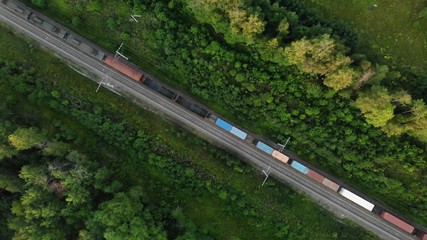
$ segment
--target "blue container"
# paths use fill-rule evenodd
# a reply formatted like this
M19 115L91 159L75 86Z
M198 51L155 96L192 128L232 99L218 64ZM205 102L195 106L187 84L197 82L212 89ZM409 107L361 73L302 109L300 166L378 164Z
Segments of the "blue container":
M217 125L227 131L231 131L231 130L233 126L229 123L225 121L220 118L218 118L215 123Z
M291 164L290 163L291 167L292 167L297 170L304 174L308 174L307 173L309 169L305 166L298 162L294 160L293 160Z
M258 143L256 145L258 148L267 153L270 155L272 154L273 150L274 149L264 143L260 141L258 141Z
M248 134L237 128L233 126L230 131L232 134L238 137L243 140L246 139L246 138Z

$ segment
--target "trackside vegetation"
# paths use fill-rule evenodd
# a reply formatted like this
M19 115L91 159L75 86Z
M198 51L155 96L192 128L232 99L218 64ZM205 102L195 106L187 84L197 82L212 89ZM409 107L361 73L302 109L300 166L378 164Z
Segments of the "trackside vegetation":
M0 158L0 239L7 239L173 239L184 240L198 239L308 239L315 231L317 239L376 239L372 235L349 223L336 219L309 199L288 188L269 180L267 186L261 188L262 177L236 159L212 145L140 108L104 89L95 94L96 85L92 81L81 76L57 59L38 49L34 43L21 40L5 29L1 27L0 65Z
M366 193L380 200L416 222L427 225L426 135L427 113L425 102L426 82L422 74L392 67L355 47L359 41L359 35L343 22L330 22L296 1L229 1L215 0L193 1L182 0L162 1L77 1L51 0L43 10L47 14L107 48L113 51L120 42L126 42L124 50L131 60L163 80L192 94L220 114L249 129L283 143L289 135L293 138L288 147L314 164L336 175ZM130 14L141 15L138 22L129 22Z

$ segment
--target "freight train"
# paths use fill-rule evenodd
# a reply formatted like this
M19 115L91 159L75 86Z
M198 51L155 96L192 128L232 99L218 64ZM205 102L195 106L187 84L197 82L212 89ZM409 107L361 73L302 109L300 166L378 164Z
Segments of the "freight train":
M126 61L117 58L103 50L81 37L62 27L19 2L14 0L2 0L0 3L12 12L51 34L65 41L81 51L102 62L126 76L137 82L142 84L191 111L241 140L253 144L256 148L280 162L287 165L321 185L325 186L325 192L328 188L367 210L375 213L385 220L396 226L404 231L417 236L420 240L427 240L427 234L426 232L416 228L407 222L362 197L321 174L314 169L306 166L301 160L293 159L279 151L276 145L266 143L254 135L247 132L214 114L206 108L173 90L164 84L156 80L147 77L144 72Z

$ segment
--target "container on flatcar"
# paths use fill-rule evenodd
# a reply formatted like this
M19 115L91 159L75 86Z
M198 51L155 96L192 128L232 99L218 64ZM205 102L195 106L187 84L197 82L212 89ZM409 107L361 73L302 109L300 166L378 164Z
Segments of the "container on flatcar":
M339 192L339 194L353 202L366 209L370 211L372 211L374 208L376 206L363 198L344 188L341 188Z
M142 78L144 75L138 71L118 59L113 58L111 55L108 55L103 62L125 75L129 77L138 82L140 82Z
M322 182L323 185L327 187L336 192L339 190L340 187L341 186L327 178L324 178L324 180Z
M230 131L230 133L231 133L239 138L243 140L245 140L248 134L245 132L241 130L240 129L233 126Z
M420 231L418 234L418 238L421 240L427 240L427 233Z
M307 173L309 169L305 166L297 161L293 160L290 165L291 165L291 167L304 174L308 174Z
M289 159L289 157L282 153L276 150L273 150L272 155L275 158L284 163L288 163Z
M415 228L411 225L402 220L397 217L386 211L382 211L380 214L380 215L382 218L396 226L409 233L411 233L413 232Z
M270 155L272 154L273 150L274 149L263 142L262 141L258 141L256 145L256 147Z
M220 118L217 118L217 120L215 122L216 125L229 132L229 130L230 132L233 126L229 123Z
M307 173L307 176L312 179L319 183L322 183L325 178L326 177L324 177L320 174L310 169L309 169Z

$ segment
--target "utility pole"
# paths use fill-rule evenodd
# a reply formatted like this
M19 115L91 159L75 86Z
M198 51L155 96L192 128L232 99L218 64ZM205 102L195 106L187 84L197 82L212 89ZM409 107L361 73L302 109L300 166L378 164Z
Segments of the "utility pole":
M115 52L116 53L114 59L118 59L117 56L118 55L123 58L127 60L129 59L121 53L120 52L121 47L122 49L123 43L124 42L122 42L119 47Z
M271 167L270 165L266 171L264 170L262 170L262 172L265 176L265 178L263 182L262 181L262 185L263 187L268 178L270 173L271 173Z
M140 15L131 15L131 17L130 21L134 21L138 23L137 19L135 18L140 17L142 16Z
M279 151L282 152L285 148L290 139L290 137L288 137L288 138L284 145L283 145L279 143L276 144L281 147Z

